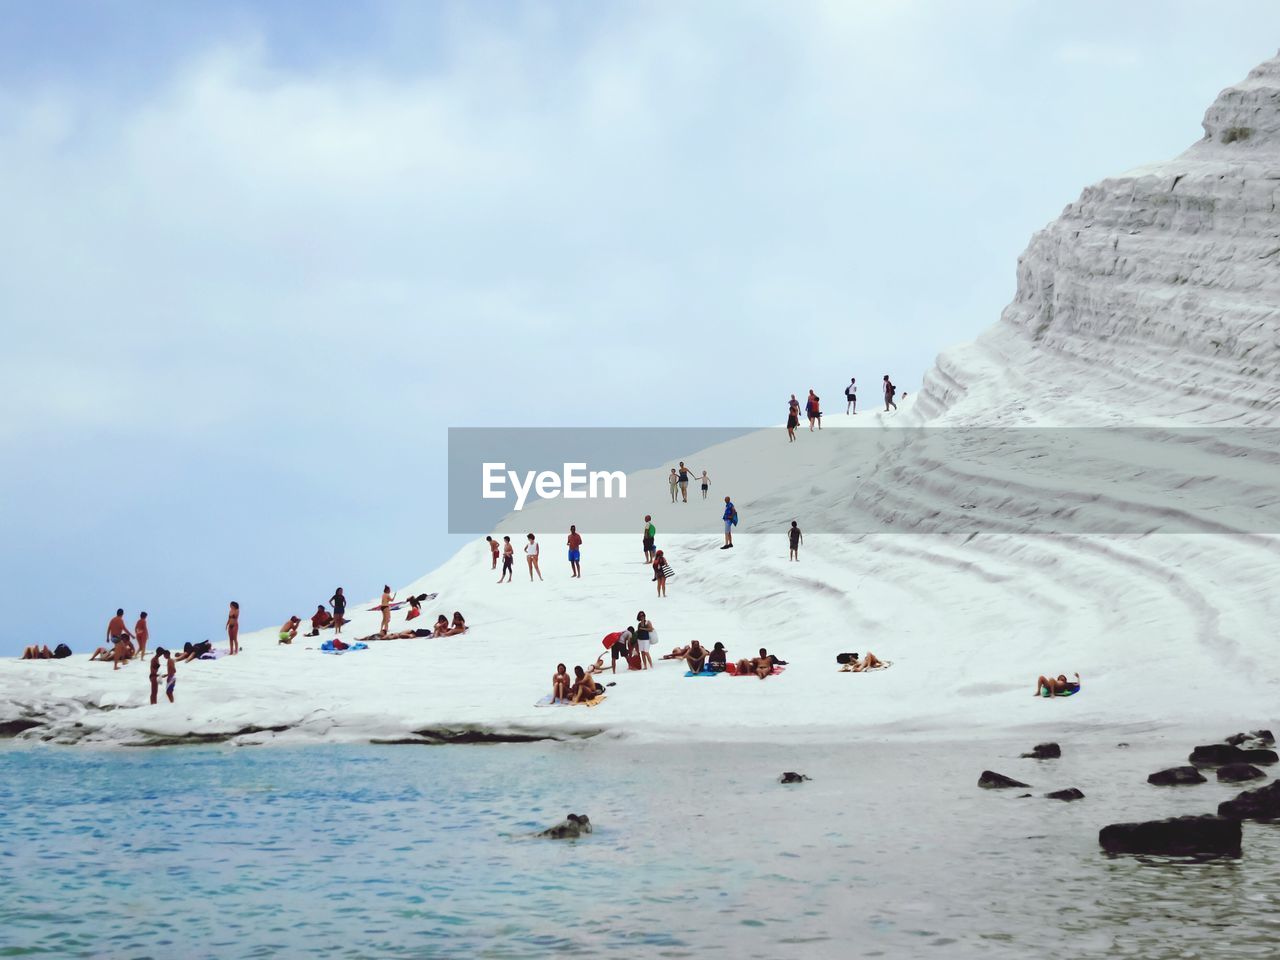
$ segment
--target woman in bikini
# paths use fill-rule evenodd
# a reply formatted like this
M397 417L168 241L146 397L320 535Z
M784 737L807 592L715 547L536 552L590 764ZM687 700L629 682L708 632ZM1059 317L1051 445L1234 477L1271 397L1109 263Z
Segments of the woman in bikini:
M568 700L572 683L565 664L559 662L556 672L553 676L552 704Z
M379 608L381 611L381 623L379 633L384 636L388 634L391 614L391 607L395 597L388 585L384 585L384 589L379 604Z
M240 608L237 601L230 602L226 624L226 630L229 642L229 654L232 655L238 654L239 650L238 641L238 620L240 613Z
M654 580L657 586L657 597L666 597L666 587L667 577L663 571L666 566L664 554L662 550L657 550L652 565L654 573Z
M1055 678L1043 676L1038 677L1035 696L1045 695L1051 698L1078 691L1081 686L1079 673L1074 673L1074 682L1068 680L1064 673Z
M597 694L597 688L593 677L585 672L581 666L575 666L575 672L576 682L573 687L573 703L580 704L592 700Z

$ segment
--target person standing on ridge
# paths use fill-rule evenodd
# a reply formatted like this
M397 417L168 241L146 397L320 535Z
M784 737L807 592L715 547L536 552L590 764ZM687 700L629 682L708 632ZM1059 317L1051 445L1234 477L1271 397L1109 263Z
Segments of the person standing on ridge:
M147 620L147 613L142 611L135 625L135 638L137 642L138 649L137 656L140 661L145 659L147 643L149 638L149 632Z
M229 642L229 655L235 655L239 653L238 638L238 624L240 612L240 608L238 602L232 600L229 605L227 620L225 626Z
M329 602L333 610L333 617L335 632L335 636L340 635L342 626L345 621L345 616L346 600L342 587L337 587Z
M117 670L125 649L124 640L134 639L132 635L125 625L123 608L118 608L116 614L109 622L107 630L107 639L112 648L113 670Z
M690 468L686 467L685 462L680 461L678 471L678 479L682 502L687 503L687 491L690 475Z
M792 394L788 406L787 431L789 442L794 442L795 438L795 430L798 425L799 408L799 404L794 394Z
M816 421L819 430L821 427L821 422L820 399L811 388L807 400L806 407L809 423L810 432L813 432Z
M676 501L679 479L676 468L672 467L668 479L671 498L673 505Z
M504 578L509 584L513 579L513 563L514 549L509 536L503 536L503 548L502 569L498 583L504 582Z
M576 530L576 525L571 525L567 540L568 552L568 558L571 565L572 573L571 578L581 578L580 561L580 550L583 540L581 536Z
M489 545L491 554L491 570L497 568L500 550L498 543L491 535L484 538Z
M655 548L656 528L653 523L650 515L644 515L645 526L643 532L643 546L645 557L645 562L651 564L655 553Z
M798 561L798 547L803 541L802 535L797 522L793 520L788 531L789 545L790 550L788 558L792 561Z
M389 585L384 585L384 589L379 603L378 608L381 612L380 634L385 637L389 631L389 627L392 608L392 604L395 598Z
M542 579L539 566L539 547L533 533L528 533L527 538L528 542L525 549L530 581L532 582L534 574L536 571L539 581L543 580Z
M888 412L891 405L896 412L897 408L894 398L896 392L896 386L890 381L888 373L883 378L883 385L885 404L885 412Z
M856 415L856 404L857 400L856 387L856 378L851 378L850 383L844 390L847 402L847 406L846 413Z
M730 497L726 496L724 500L726 506L722 518L724 522L724 543L720 549L728 549L733 547L732 532L733 527L738 524L738 516L735 505L732 502Z

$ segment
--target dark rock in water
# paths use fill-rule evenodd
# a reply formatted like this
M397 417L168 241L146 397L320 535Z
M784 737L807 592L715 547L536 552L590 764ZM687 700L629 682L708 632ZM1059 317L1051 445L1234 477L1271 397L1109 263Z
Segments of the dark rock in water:
M1255 764L1261 764L1266 765L1275 764L1280 758L1274 750L1262 748L1255 748L1241 750L1241 762Z
M1246 762L1243 753L1238 747L1224 743L1199 746L1195 747L1189 757L1190 762L1197 766L1203 766L1214 767L1230 763Z
M1254 730L1251 734L1252 738L1265 745L1271 746L1275 744L1275 739L1272 733L1269 729Z
M1119 748L1128 748L1129 744L1126 742L1121 742L1116 745L1118 749Z
M1234 763L1221 766L1217 771L1217 779L1221 782L1235 783L1263 778L1267 776L1259 769L1247 763Z
M789 771L783 773L779 779L779 783L788 784L799 783L812 779L807 776L793 771Z
M1280 819L1280 780L1263 787L1243 792L1232 799L1221 803L1217 809L1220 816L1236 819L1265 820L1273 820Z
M1061 757L1061 751L1060 746L1056 743L1049 742L1036 745L1031 752L1022 754L1022 758L1043 759L1053 759Z
M1076 788L1069 788L1048 793L1045 798L1069 802L1079 800L1086 798L1083 792Z
M539 833L539 837L558 839L576 839L583 835L592 833L592 826L587 815L579 815L570 813L561 823Z
M988 770L982 773L978 782L979 787L986 789L1025 788L1031 785Z
M1033 798L1033 794L1029 793L1025 793L1017 796L1018 799L1029 798Z
M1195 766L1181 766L1164 770L1151 774L1148 778L1148 782L1154 785L1186 785L1203 783L1207 780Z
M1187 856L1207 855L1237 857L1241 855L1241 828L1240 821L1220 816L1204 815L1182 817L1149 822L1113 824L1103 828L1099 835L1099 843L1107 852L1115 853Z

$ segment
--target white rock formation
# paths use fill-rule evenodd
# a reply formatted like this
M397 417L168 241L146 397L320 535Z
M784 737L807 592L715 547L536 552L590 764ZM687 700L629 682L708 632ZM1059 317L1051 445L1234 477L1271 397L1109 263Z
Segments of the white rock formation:
M273 630L243 637L245 656L182 667L177 706L146 706L146 668L134 664L118 672L86 660L0 664L0 723L32 724L22 738L64 742L151 743L193 735L237 741L451 737L486 732L507 736L584 735L606 730L640 737L841 739L852 735L994 736L1025 725L1064 734L1192 725L1198 736L1275 724L1275 624L1280 621L1280 544L1234 512L1192 514L1135 499L1135 490L1198 493L1246 508L1276 500L1275 451L1240 427L1277 427L1280 278L1280 60L1273 59L1221 94L1205 115L1205 138L1179 157L1092 185L1031 243L1019 262L1017 295L997 324L972 344L945 352L900 414L883 417L864 393L861 417L828 416L827 424L866 427L870 454L852 463L830 429L789 444L778 429L753 434L690 458L715 477L712 500L677 507L705 519L705 534L662 539L677 574L667 599L655 599L636 536L585 534L583 581L571 580L560 550L569 519L561 505L537 505L518 521L542 538L545 583L529 583L519 556L515 584L497 586L483 541L469 546L438 570L402 590L440 593L421 622L461 609L474 629L464 638L377 643L367 652L336 657L276 644ZM772 679L684 679L682 665L619 676L600 708L534 709L558 662L588 664L600 653L600 636L627 623L640 607L657 623L660 652L691 640L724 641L735 658L765 646L792 662L786 673ZM905 447L906 427L1125 426L1118 446L1048 470L1041 435L1012 430L978 435L956 430L957 455L930 458ZM1047 516L1069 519L1084 512L1141 530L1213 530L1213 534L1025 535L1017 524ZM1053 703L1031 696L1037 674L1078 671L1086 682L1082 695ZM870 650L895 664L880 675L837 674L835 653ZM651 489L659 530L670 529L664 466L632 476L632 490ZM719 552L719 495L733 494L744 520L736 549ZM796 511L807 536L800 563L788 563L783 530ZM361 604L349 635L372 632L378 616ZM816 536L840 522L887 533ZM247 612L247 618L280 622L291 610ZM965 516L983 533L958 536L928 531L962 529ZM1189 442L1172 427L1211 427Z

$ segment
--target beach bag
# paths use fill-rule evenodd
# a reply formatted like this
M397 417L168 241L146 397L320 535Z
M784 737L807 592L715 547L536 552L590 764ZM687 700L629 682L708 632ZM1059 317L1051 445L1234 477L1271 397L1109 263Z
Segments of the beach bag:
M850 663L857 660L858 656L857 652L851 653L845 652L847 653L840 653L836 655L836 662L842 665Z
M665 579L670 579L673 575L673 570L669 565L663 564L660 571L660 575Z
M64 643L59 643L54 650L54 658L60 659L70 657L72 653L71 649Z

